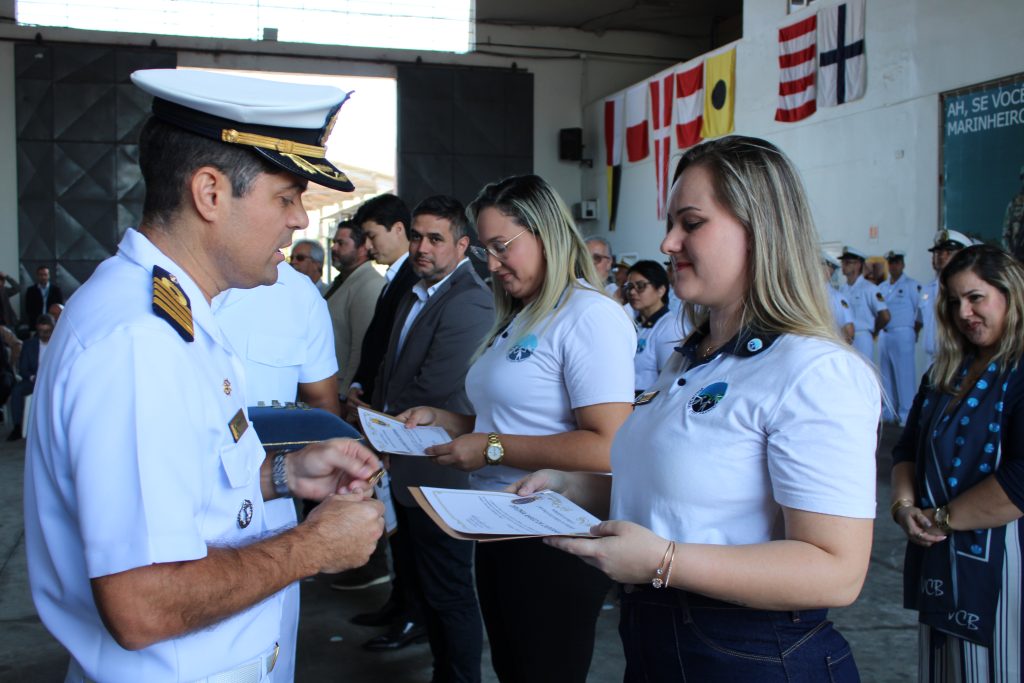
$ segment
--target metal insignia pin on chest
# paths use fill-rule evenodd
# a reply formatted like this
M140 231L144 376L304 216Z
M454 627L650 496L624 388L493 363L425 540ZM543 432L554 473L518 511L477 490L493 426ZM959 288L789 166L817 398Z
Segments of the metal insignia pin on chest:
M253 517L253 505L251 501L247 499L245 499L242 504L237 516L237 522L240 528L247 528L251 522Z
M223 390L226 395L230 396L232 389L229 379L225 378L223 382Z

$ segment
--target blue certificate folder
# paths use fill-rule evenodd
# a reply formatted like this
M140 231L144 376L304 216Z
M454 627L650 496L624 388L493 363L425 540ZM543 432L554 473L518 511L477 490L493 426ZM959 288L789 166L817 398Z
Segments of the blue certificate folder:
M360 438L359 431L336 415L321 409L307 407L300 404L249 407L248 412L251 423L266 450L271 451L294 451L313 443L333 438Z

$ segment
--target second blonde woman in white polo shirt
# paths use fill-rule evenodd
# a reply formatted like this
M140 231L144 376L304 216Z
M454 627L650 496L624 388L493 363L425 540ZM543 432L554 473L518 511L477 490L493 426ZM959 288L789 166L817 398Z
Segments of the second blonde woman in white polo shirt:
M676 267L675 291L685 301L697 327L620 429L612 447L612 479L550 471L534 474L517 489L522 495L545 486L561 491L609 521L594 528L597 539L547 539L550 544L586 559L623 585L620 629L627 661L625 681L777 682L798 680L851 682L860 680L848 645L826 619L826 608L849 604L857 597L868 569L875 504L875 436L880 410L880 392L875 375L863 358L839 339L821 281L817 254L806 246L819 242L800 181L788 159L768 141L730 136L692 148L681 159L670 199L669 228L661 247Z
M603 293L589 253L559 195L538 176L519 176L486 186L469 208L484 247L476 253L486 259L493 277L497 322L466 377L466 389L476 415L466 416L430 409L415 409L401 416L416 424L442 424L455 438L451 443L430 448L438 463L471 471L471 487L484 490L502 490L532 471L543 468L608 472L611 439L629 413L634 391L635 329L619 304ZM495 671L502 683L550 681L583 683L587 679L593 647L596 618L612 582L599 571L534 539L476 545L477 587Z

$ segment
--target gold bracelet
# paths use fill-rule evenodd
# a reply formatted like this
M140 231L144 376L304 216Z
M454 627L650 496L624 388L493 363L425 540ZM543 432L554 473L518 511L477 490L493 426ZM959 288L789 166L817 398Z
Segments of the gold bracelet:
M896 521L896 515L899 510L908 507L913 507L914 504L912 500L905 498L900 498L893 502L890 507L890 514L894 521Z
M671 552L670 554L663 587L670 587L670 579L672 571L675 554L676 546L673 541L671 544Z
M674 543L670 541L666 549L658 568L656 570L651 582L652 586L656 589L660 589L666 585L666 581L661 577L665 576L666 571L671 565L666 566L674 547Z

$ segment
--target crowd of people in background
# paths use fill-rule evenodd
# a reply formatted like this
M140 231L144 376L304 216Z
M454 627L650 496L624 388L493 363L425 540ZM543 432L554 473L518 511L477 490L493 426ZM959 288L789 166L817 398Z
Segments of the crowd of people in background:
M441 194L410 204L393 195L376 196L336 226L329 246L306 239L248 271L229 239L211 240L199 225L233 234L238 215L205 200L216 190L251 208L266 189L281 220L255 224L253 239L278 244L306 224L297 177L326 171L240 152L195 170L189 159L227 154L224 143L187 132L193 106L209 117L222 111L150 76L149 88L183 98L173 117L146 124L140 155L148 186L161 188L169 164L194 180L149 202L143 227L130 231L60 329L64 296L43 265L23 295L24 319L14 315L17 280L1 273L0 397L15 440L31 432L27 492L29 562L45 574L32 588L45 623L71 651L75 681L162 671L193 678L222 670L201 658L178 664L171 644L260 633L242 665L292 680L300 599L297 579L318 572L335 573L332 588L349 591L392 581L388 602L352 621L383 630L362 647L380 653L427 640L436 681L480 681L484 632L501 682L587 680L600 608L613 586L619 599L627 681L858 681L851 647L828 621L827 610L856 601L867 574L875 512L875 456L881 419L905 429L893 453L891 514L908 538L904 604L921 615L921 681L1018 680L1024 497L1023 391L1018 368L1024 349L1024 268L1004 251L943 229L929 250L936 279L923 286L904 273L908 253L892 249L880 260L851 245L834 255L822 250L800 176L783 152L765 140L731 135L685 151L674 173L661 252L668 261L618 258L605 237L583 236L558 192L538 175L515 176L485 185L468 206ZM129 558L99 528L113 522L97 498L79 511L85 521L49 517L48 502L65 476L96 482L105 463L87 459L80 442L111 453L129 491L136 461L127 442L164 442L177 453L200 449L214 442L223 462L201 463L182 475L169 464L137 468L142 485L210 501L224 489L247 496L220 533L241 543L237 558L203 542L134 543ZM588 538L533 538L476 545L447 536L415 502L407 487L423 485L528 494L553 489L604 520ZM328 441L292 454L266 454L247 430L246 406L297 401L357 424L361 407L395 415L409 426L442 426L451 441L428 448L429 460L370 451L353 440ZM173 404L185 422L138 423L130 433L97 434L100 415L76 416L61 408L104 376L89 346L111 344L132 371L112 376L112 414L130 415L161 395L141 379L153 371L173 391L202 393L201 405ZM151 624L131 613L141 595L156 612L196 585L199 575L221 589L181 608L196 617ZM195 529L188 512L132 520L140 538L190 539ZM368 499L377 462L387 469L396 529L382 537L382 506ZM129 298L114 315L131 331L110 338L88 311L119 295ZM218 386L206 392L207 364L173 374L181 338L205 358ZM226 194L219 175L237 167L251 168L255 195ZM233 563L244 555L259 581L231 603ZM39 376L42 410L27 426L24 409ZM119 291L123 278L149 285L154 298ZM198 258L196 281L171 271ZM929 361L923 380L915 368L917 342ZM208 431L192 436L187 420L213 420ZM71 624L60 594L76 593ZM51 481L77 457L85 465ZM299 507L289 496L325 501ZM328 256L338 275L323 281ZM93 630L110 648L88 645ZM52 343L60 360L45 363Z

